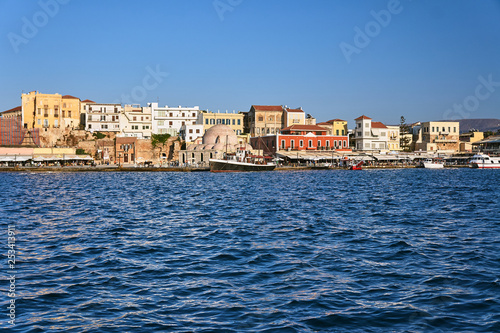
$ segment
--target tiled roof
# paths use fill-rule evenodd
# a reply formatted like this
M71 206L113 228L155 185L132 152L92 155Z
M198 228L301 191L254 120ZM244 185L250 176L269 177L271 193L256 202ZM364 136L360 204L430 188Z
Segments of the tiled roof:
M284 131L318 131L324 132L328 131L324 128L317 125L292 125L281 130Z
M334 122L346 122L345 120L339 119L333 119L326 122L332 124Z
M329 122L322 122L320 123L315 124L317 125L331 125L331 123Z
M370 119L370 120L373 118L370 118L364 115L362 115L362 116L355 119L355 120Z
M255 110L262 111L281 111L283 110L282 106L264 105L252 105L252 106Z
M382 124L384 123L378 122L372 122L371 127L374 128L387 128L386 125Z
M64 99L79 99L79 98L69 95L65 95L61 97Z
M289 108L285 110L288 112L305 112L303 110L299 109L289 109Z
M2 112L0 113L4 113L13 112L20 111L22 110L22 106L20 106L13 108Z
M88 103L96 103L94 101L87 99L85 100L81 101L83 102Z

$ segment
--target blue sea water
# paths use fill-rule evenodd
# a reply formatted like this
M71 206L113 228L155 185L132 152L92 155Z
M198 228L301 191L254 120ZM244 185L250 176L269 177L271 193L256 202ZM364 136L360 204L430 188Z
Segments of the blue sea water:
M7 225L16 225L16 320L14 326L8 324L8 281L4 279L0 288L0 328L12 332L500 332L500 170L447 169L443 170L403 169L393 170L272 172L219 174L197 173L0 173L2 275L7 278Z

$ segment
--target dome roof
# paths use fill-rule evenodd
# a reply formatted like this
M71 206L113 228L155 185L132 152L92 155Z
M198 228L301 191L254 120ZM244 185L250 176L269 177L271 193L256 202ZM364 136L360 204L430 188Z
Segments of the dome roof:
M237 137L234 131L229 126L220 124L212 127L207 130L203 137L203 144L215 145L221 143L219 144L226 145L224 144L234 145L238 143Z

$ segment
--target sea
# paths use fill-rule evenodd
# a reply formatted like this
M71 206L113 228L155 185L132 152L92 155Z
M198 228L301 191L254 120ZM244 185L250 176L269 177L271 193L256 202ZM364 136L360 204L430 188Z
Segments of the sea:
M500 170L446 169L437 170L420 169L275 171L258 173L156 172L0 173L0 251L1 255L0 328L2 332L463 332L500 332Z

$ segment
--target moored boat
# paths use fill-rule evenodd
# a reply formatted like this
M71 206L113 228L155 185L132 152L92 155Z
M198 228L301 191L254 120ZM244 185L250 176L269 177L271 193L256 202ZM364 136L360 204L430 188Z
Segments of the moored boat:
M271 162L266 162L264 156L258 156L247 154L246 150L242 149L238 149L236 153L226 153L224 159L210 159L209 162L211 172L237 172L260 171L271 171L276 168L276 164Z
M469 162L469 166L472 168L487 169L500 169L500 157L491 157L488 155L482 154L478 154L473 156Z
M444 168L444 162L441 160L434 159L434 160L429 158L429 159L424 160L421 164L422 164L422 167L429 169L440 169Z

